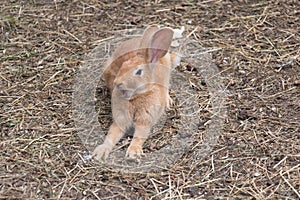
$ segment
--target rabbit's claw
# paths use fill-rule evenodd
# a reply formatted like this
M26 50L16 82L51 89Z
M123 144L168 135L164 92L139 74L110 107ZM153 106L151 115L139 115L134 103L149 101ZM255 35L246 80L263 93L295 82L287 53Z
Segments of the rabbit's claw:
M98 146L97 146L93 152L92 155L92 157L96 159L97 160L105 160L107 159L109 154L111 151L111 149L109 145L103 144Z
M131 159L135 159L139 158L144 155L143 151L141 146L137 145L130 145L127 150L126 155L126 157Z

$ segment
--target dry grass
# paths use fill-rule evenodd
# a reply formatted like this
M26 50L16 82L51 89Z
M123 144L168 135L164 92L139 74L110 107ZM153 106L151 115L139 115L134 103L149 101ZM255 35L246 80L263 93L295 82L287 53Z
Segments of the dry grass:
M85 0L71 1L14 1L4 0L0 9L1 39L0 66L0 129L1 133L0 176L0 198L5 199L181 199L300 199L300 90L299 69L300 40L299 1L198 1L157 1L145 2L133 1L108 3L103 1L89 1ZM72 96L74 80L79 67L98 41L110 37L114 30L142 26L151 23L157 23L175 27L186 26L188 33L204 47L218 47L222 49L212 53L215 63L221 72L226 87L230 92L226 105L228 111L222 134L212 152L200 161L193 160L193 152L188 152L174 165L157 173L125 173L102 167L81 157L87 153L76 133L72 116ZM201 106L204 125L209 118L208 110ZM205 85L199 90L204 94L206 89Z

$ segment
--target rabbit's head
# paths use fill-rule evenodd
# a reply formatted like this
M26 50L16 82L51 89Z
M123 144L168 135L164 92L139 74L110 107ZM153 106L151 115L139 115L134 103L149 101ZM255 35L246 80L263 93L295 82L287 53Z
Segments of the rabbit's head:
M114 81L114 90L118 90L123 98L128 99L132 97L137 94L141 94L148 91L150 87L154 84L154 74L155 68L160 67L160 63L159 59L165 56L166 52L167 53L171 43L173 35L173 30L169 28L156 29L152 26L145 31L141 41L140 47L141 48L133 52L129 52L130 55L126 61L122 63L122 65Z

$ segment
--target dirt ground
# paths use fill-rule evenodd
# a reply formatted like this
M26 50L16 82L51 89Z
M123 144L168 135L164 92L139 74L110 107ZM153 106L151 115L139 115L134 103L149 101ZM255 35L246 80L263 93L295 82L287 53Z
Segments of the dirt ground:
M238 1L220 0L196 1L192 0L178 1L140 1L54 0L31 0L25 1L3 0L0 9L0 60L0 150L0 199L7 199L300 199L300 21L300 2L296 0ZM212 53L213 61L219 70L229 94L226 102L227 114L222 134L210 154L198 161L192 160L188 153L175 164L157 173L123 173L109 168L104 168L92 161L83 162L81 157L87 153L78 136L72 116L72 95L74 82L79 66L83 65L85 57L96 45L96 41L110 37L114 31L135 27L140 28L153 23L174 27L186 26L186 32L204 48L221 48Z

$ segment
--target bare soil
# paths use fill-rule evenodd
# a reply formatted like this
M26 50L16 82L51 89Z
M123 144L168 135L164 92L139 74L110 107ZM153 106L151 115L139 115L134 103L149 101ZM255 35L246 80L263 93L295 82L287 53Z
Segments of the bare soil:
M127 1L67 0L30 0L26 1L2 0L0 10L0 134L0 199L7 199L300 199L300 18L300 2L296 0L236 1L223 0L193 1L143 1L131 0ZM213 60L223 78L226 89L230 92L226 103L227 111L223 132L211 153L198 161L193 160L192 151L185 154L177 163L157 173L122 173L108 167L104 168L92 161L83 161L82 156L87 153L78 136L72 116L72 97L74 81L79 67L84 64L85 56L96 46L97 41L110 37L115 31L130 28L139 28L155 23L176 28L182 26L186 26L186 32L204 48L220 48L220 50L212 52ZM203 116L209 117L207 111L203 108ZM201 89L205 91L205 84Z

